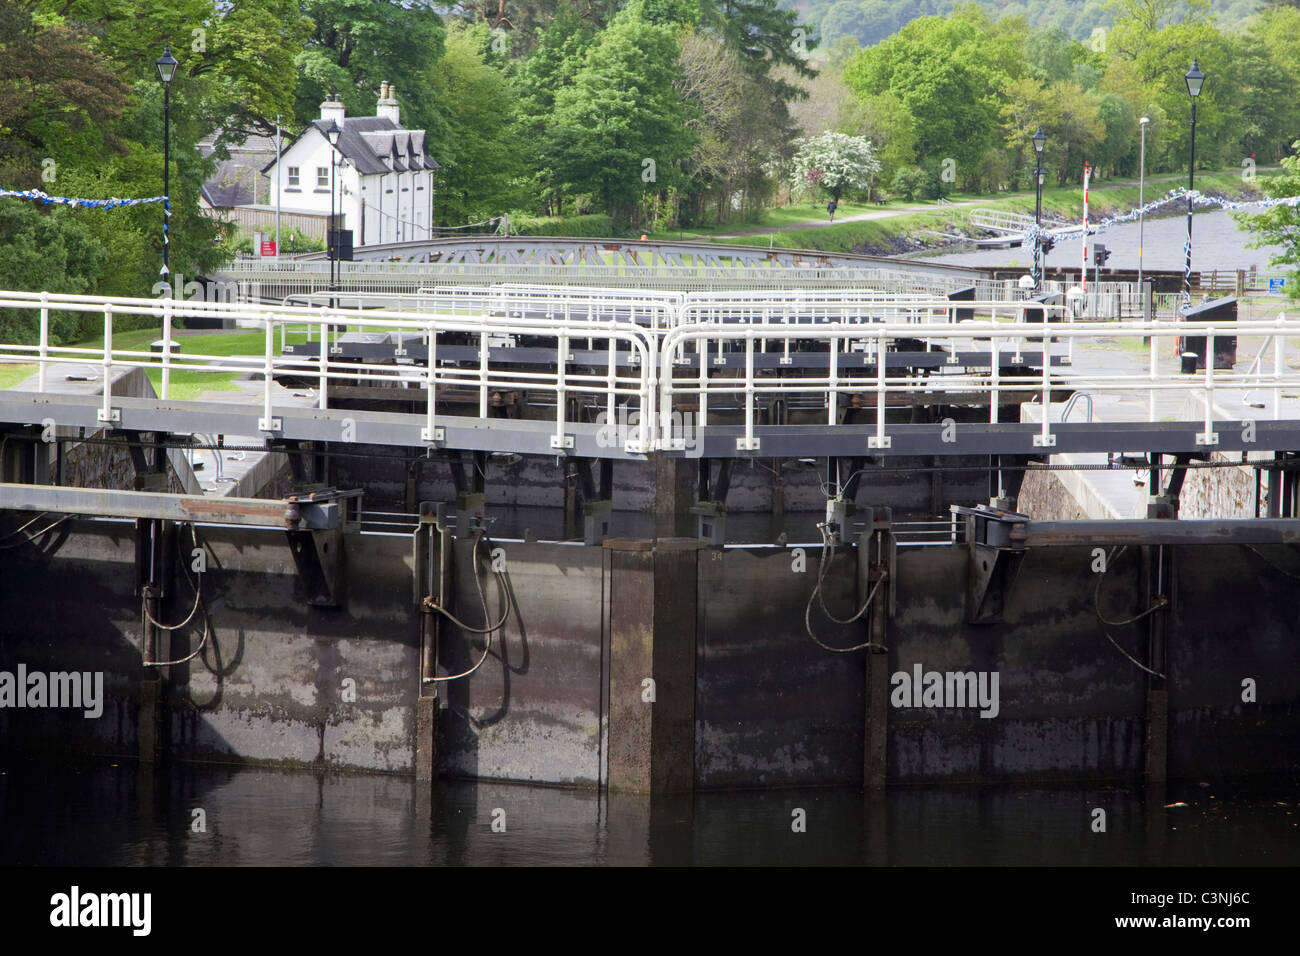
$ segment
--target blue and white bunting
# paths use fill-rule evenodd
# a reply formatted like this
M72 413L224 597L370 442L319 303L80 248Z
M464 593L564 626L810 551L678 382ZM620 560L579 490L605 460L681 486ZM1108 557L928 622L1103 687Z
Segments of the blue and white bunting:
M62 205L81 208L109 209L136 206L155 203L166 203L167 197L163 196L124 199L116 197L105 199L92 199L56 196L51 196L37 189L20 190L0 189L0 198L16 198L32 200L47 205ZM167 211L168 217L171 211Z

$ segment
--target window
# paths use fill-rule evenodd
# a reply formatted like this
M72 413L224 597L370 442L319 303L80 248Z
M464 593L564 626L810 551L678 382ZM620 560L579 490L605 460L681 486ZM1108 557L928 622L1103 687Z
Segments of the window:
M327 189L329 186L329 171L328 167L317 167L317 187Z
M288 184L289 188L297 188L300 184L300 168L296 166L291 166L287 168Z

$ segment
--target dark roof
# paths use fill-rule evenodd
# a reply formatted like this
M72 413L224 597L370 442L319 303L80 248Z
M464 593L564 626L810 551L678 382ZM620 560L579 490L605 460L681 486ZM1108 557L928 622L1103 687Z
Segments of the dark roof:
M386 117L348 117L343 124L337 148L342 156L352 163L359 173L367 175L383 174L391 170L405 171L409 168L440 169L440 165L425 152L425 132L421 130L403 130ZM330 121L316 120L311 124L324 135ZM301 134L285 145L285 152L301 138ZM274 157L261 169L268 172L275 161ZM400 157L402 153L408 153L409 161L404 163ZM390 159L391 166L385 163L384 158Z
M267 158L265 153L234 154L230 160L218 161L213 175L203 184L202 193L214 208L227 208L251 204L255 201L255 195L265 197L269 190L269 185L264 186L258 181L261 177L260 165Z

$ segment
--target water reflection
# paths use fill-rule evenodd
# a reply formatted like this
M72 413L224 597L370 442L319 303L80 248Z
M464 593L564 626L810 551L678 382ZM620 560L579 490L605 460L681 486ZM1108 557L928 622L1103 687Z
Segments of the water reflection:
M0 863L8 865L604 865L1147 865L1294 865L1300 862L1296 782L1183 782L1151 795L1130 787L1068 787L898 788L873 801L846 789L706 793L663 799L484 782L443 781L422 799L411 778L387 776L346 776L188 765L150 773L128 762L55 765L10 760L0 772ZM1096 809L1105 810L1105 833L1095 831Z
M1193 225L1193 269L1197 271L1247 269L1254 265L1262 274L1284 274L1284 267L1269 267L1269 257L1282 251L1277 247L1247 248L1253 234L1239 227L1226 210L1196 210ZM1147 220L1143 230L1143 265L1145 269L1182 271L1185 264L1186 215ZM1028 267L1032 256L1026 248L1013 248L955 252L950 254L921 253L916 258L960 265ZM1137 270L1140 226L1135 222L1108 228L1089 239L1103 243L1113 253L1106 264L1108 268ZM1049 268L1077 269L1081 262L1081 248L1079 238L1061 241L1045 260Z

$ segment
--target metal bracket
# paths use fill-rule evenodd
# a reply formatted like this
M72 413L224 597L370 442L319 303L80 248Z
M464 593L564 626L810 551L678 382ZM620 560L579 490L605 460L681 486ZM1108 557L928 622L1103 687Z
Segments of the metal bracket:
M583 502L584 530L584 544L590 546L599 546L609 534L612 516L612 501L605 499L596 499Z
M117 407L112 407L106 415L102 408L97 411L96 416L97 422L102 424L121 423L121 409Z
M883 565L886 573L885 587L888 619L894 619L896 612L897 557L897 542L892 530L892 507L867 507L860 512L865 519L862 523L863 529L857 536L860 575L867 575L872 565ZM878 534L878 553L873 556L871 552L872 542ZM866 587L866 577L861 577L860 587Z
M696 527L697 537L707 541L710 546L720 547L726 544L726 508L724 504L714 501L705 501L691 507L691 512L696 515Z
M287 532L291 552L306 592L307 603L312 606L339 607L343 599L343 532L359 527L361 491L326 491L287 497L287 516L293 526ZM330 520L340 509L342 514Z
M445 429L442 427L435 427L431 436L428 428L421 428L421 441L425 443L435 444L445 442Z
M1018 574L1025 550L1025 525L1030 520L1027 515L983 506L970 508L954 505L950 509L953 514L964 516L969 558L967 588L967 620L971 623L996 623L1001 621L1005 606Z
M575 440L573 435L569 434L565 434L562 438L558 435L552 435L550 438L550 448L560 450L572 450L575 446Z
M283 429L283 419L278 417L274 417L269 419L263 418L259 418L258 423L258 430L265 432L281 432Z
M318 531L306 530L287 531L290 549L306 591L307 603L312 606L339 607L342 599L342 537L340 527Z
M758 437L748 438L741 437L736 439L736 449L739 451L757 451L760 447L760 440Z

